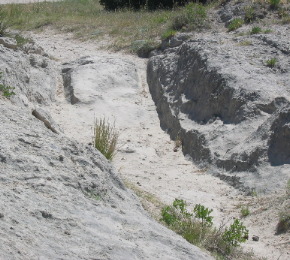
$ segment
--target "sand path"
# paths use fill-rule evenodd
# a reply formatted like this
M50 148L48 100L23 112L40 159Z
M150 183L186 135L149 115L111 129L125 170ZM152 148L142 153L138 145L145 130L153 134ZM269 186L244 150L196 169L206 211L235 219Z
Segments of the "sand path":
M72 38L72 35L60 35L49 29L42 33L30 35L46 52L61 63L72 61L84 56L96 56L102 59L124 59L134 65L138 74L137 88L133 90L128 87L123 89L121 94L118 90L112 95L113 101L106 95L106 102L100 103L95 107L88 105L72 105L64 98L62 83L59 87L59 95L56 103L51 106L52 114L57 123L61 125L66 135L83 143L90 143L92 136L92 129L94 117L113 115L120 133L119 144L119 150L113 161L114 166L124 180L132 185L157 197L162 203L171 204L176 197L186 200L190 207L198 203L202 204L214 210L213 212L215 224L231 222L234 217L240 217L240 206L248 203L257 204L257 198L245 197L237 191L220 180L207 174L205 169L200 169L189 160L184 157L180 149L174 152L175 144L165 132L161 130L157 113L146 83L146 59L142 59L129 55L112 53L101 51L100 46L105 42L80 42ZM288 260L287 248L279 246L281 238L273 236L276 223L268 219L258 220L258 216L251 216L244 221L250 230L250 239L244 246L249 249L253 249L256 254L271 259ZM260 235L260 242L252 241L252 235ZM123 113L119 112L121 106Z

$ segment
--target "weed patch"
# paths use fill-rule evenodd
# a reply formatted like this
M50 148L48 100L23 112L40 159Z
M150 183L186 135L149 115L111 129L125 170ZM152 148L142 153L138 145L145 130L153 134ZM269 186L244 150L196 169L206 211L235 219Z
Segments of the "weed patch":
M16 94L12 91L16 88L8 86L7 86L3 84L0 84L0 91L4 97L9 98L14 95ZM2 77L2 74L0 71L0 81Z
M118 137L119 135L116 129L114 124L110 124L106 119L99 119L101 120L96 119L95 121L94 128L94 138L93 143L95 148L99 150L108 160L112 160L115 154Z
M248 231L241 221L237 219L227 228L220 227L218 230L212 224L213 217L211 216L212 210L207 208L201 204L195 205L193 212L189 212L186 207L186 202L183 200L175 199L172 205L163 207L161 214L161 221L174 231L184 237L188 242L204 248L215 254L220 258L226 257L227 258L233 257L237 252L237 248L241 243L245 242L248 237Z
M227 26L229 32L232 31L234 31L239 28L242 27L243 23L244 25L244 21L240 18L236 18L232 20L228 26L228 28Z

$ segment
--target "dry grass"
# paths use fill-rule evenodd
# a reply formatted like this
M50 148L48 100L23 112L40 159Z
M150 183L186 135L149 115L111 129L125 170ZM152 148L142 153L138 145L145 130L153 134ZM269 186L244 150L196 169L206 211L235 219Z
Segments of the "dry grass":
M107 47L115 50L125 49L129 50L133 41L144 40L150 42L154 42L158 41L173 17L179 13L179 10L169 11L171 10L162 10L154 12L150 12L143 10L136 12L129 10L123 10L116 12L110 12L104 11L100 5L98 0L65 0L61 2L46 2L30 4L17 4L5 5L0 7L8 22L11 28L21 30L41 30L47 26L51 26L61 31L72 32L77 38L85 40L88 39L102 39L109 36L112 44Z
M94 130L94 140L93 138L94 147L100 151L108 160L112 160L115 154L118 138L119 135L116 129L114 124L110 124L106 119L99 119L101 120L96 119L95 121Z

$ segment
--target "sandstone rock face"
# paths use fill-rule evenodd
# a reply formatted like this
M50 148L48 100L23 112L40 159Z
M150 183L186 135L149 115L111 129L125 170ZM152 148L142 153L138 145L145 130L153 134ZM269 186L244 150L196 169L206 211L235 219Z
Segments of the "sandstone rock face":
M183 142L183 152L191 156L195 162L205 165L213 165L228 172L223 174L223 170L213 169L214 173L220 176L225 176L233 185L270 190L275 189L280 185L284 185L289 175L288 171L290 158L289 149L289 100L290 94L289 77L290 73L289 69L290 59L286 52L289 48L282 33L279 39L260 35L251 37L252 44L245 46L239 43L250 39L243 37L237 37L224 33L212 33L193 40L185 41L181 46L167 49L151 58L148 65L148 81L151 93L156 104L160 119L162 128L168 132L173 139L180 138ZM272 58L273 53L278 62L277 66L272 69L266 66L266 60Z
M212 258L153 220L147 215L134 195L126 189L109 162L94 147L82 145L65 137L49 115L48 105L54 102L60 71L54 63L45 57L35 54L29 55L0 46L0 70L4 72L3 82L15 87L15 95L10 100L0 96L0 221L0 259L7 259L194 259L212 259Z

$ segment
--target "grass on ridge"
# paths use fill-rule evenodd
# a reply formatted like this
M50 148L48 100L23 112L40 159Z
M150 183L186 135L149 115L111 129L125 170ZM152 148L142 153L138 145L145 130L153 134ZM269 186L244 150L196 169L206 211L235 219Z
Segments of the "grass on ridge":
M100 5L98 0L66 0L59 2L45 2L29 4L12 4L0 6L0 11L11 29L24 30L30 30L41 29L48 25L61 31L72 32L78 38L83 40L101 38L109 36L112 45L107 47L115 50L130 49L131 44L137 40L144 40L150 42L158 41L170 22L181 10L161 10L154 12L150 12L143 10L137 12L129 10L123 10L115 12L110 12L104 11Z

